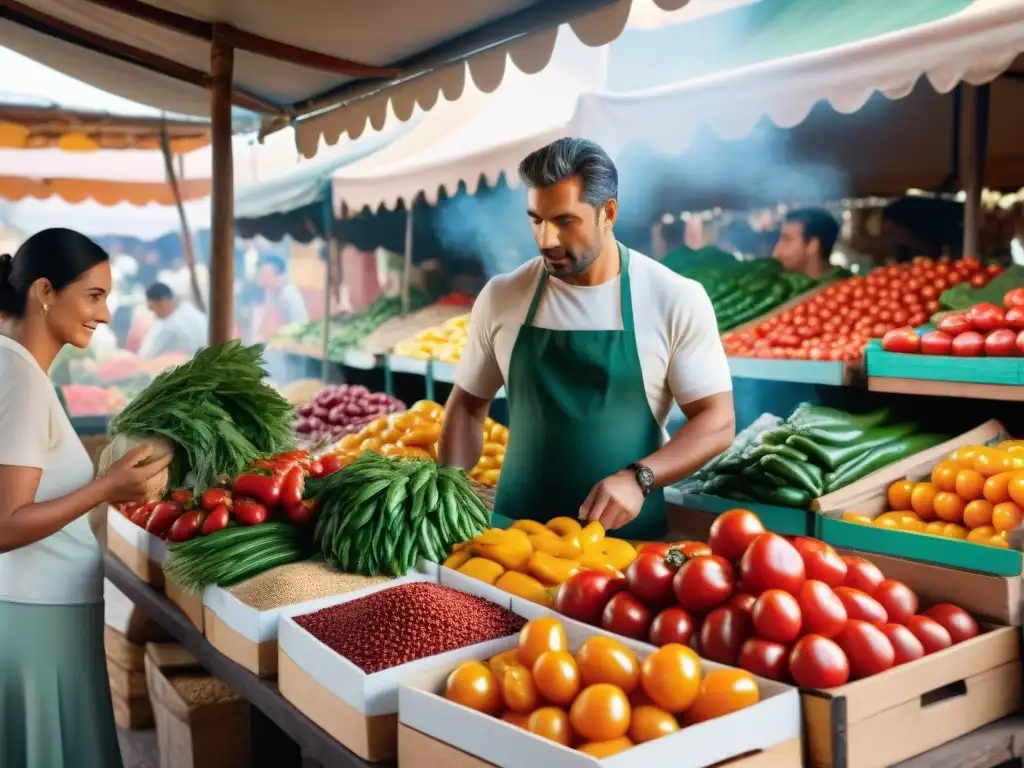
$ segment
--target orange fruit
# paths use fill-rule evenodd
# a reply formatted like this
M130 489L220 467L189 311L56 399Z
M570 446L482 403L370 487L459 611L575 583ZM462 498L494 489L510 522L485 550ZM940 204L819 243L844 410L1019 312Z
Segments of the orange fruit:
M522 666L518 660L518 649L512 649L496 655L487 662L489 667L499 682L503 680L506 671L513 666Z
M697 695L700 686L701 670L699 656L690 648L680 644L668 643L649 655L643 662L641 668L641 683L645 692L657 706L669 712L676 713L686 710L693 702Z
M576 661L579 667L581 683L584 687L600 683L609 683L617 686L630 695L637 687L640 676L640 668L636 655L620 641L606 636L594 635L587 639L576 652Z
M996 534L996 529L992 526L981 526L970 531L965 540L977 543L983 543L987 544Z
M1018 505L1024 507L1024 472L1020 471L1015 471L1010 474L1007 486L1007 492L1011 500Z
M956 477L961 470L970 468L969 464L957 462L948 459L939 462L933 469L931 475L931 481L942 491L951 492L955 492Z
M574 658L567 651L546 651L535 661L533 668L533 680L540 695L553 704L567 706L572 703L580 688L580 673Z
M634 743L628 737L620 737L612 740L597 742L590 742L580 745L577 750L592 757L599 759L620 753L634 746Z
M761 700L757 682L748 671L733 669L718 669L710 672L701 683L699 692L691 707L683 715L683 725L690 725L726 715L757 703Z
M936 495L939 491L938 487L932 483L928 482L922 482L915 485L911 495L911 508L922 520L927 521L934 519L935 515L933 504Z
M501 717L502 720L523 729L527 728L529 717L528 715L512 711L506 711Z
M631 719L631 708L626 694L619 687L606 683L599 683L583 689L573 702L570 711L570 721L574 732L586 740L599 742L612 740L626 735Z
M537 706L539 699L538 688L529 670L519 665L508 668L501 682L501 689L505 704L509 709L524 715L533 711Z
M1024 516L1024 512L1018 504L1012 501L1000 503L994 506L992 516L992 524L997 532L1010 532L1020 525Z
M910 509L910 499L915 483L906 478L895 482L890 486L887 493L888 504L890 510L903 510Z
M445 698L468 708L496 716L504 709L500 688L494 675L486 665L478 661L470 661L462 664L451 673L446 681Z
M936 517L944 521L952 523L959 523L963 520L964 502L956 493L944 491L940 491L935 496L933 500L933 507Z
M993 504L997 504L1011 500L1009 493L1009 484L1014 473L1010 472L1003 472L987 478L983 487L983 492L984 498Z
M992 520L993 505L985 499L977 499L968 503L964 509L963 518L963 522L965 526L971 529L991 524Z
M529 715L527 723L527 731L556 742L565 746L570 746L574 738L569 716L563 709L552 706L546 706L538 709Z
M955 492L967 502L983 498L983 490L985 479L980 473L973 469L962 469L956 474L955 485Z
M628 734L630 739L636 744L652 740L672 733L680 729L678 721L671 713L653 706L641 706L633 709L631 721Z
M528 622L522 629L519 636L517 657L520 663L527 668L531 669L539 656L546 651L566 651L568 647L567 639L564 627L558 619L550 617L543 617Z

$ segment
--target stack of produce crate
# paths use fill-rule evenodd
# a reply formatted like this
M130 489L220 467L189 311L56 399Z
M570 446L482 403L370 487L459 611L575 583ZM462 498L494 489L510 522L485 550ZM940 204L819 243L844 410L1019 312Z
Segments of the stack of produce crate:
M154 716L150 701L144 666L145 649L144 645L131 642L123 634L108 626L105 630L106 657L115 721L119 727L129 730L153 728Z

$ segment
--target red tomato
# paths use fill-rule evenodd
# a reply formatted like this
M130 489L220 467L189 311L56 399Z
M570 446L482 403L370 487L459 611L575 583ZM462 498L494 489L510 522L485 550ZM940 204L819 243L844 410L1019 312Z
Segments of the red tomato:
M925 652L921 643L913 633L905 626L898 624L890 623L883 626L881 630L888 638L893 647L895 655L894 667L915 660L924 656Z
M985 346L985 342L984 338L981 334L974 331L967 331L956 336L953 340L951 346L951 355L959 357L977 357L983 353Z
M871 562L863 558L855 556L842 556L843 561L849 566L843 585L857 589L871 596L875 589L884 579L882 572Z
M852 679L865 678L884 671L892 667L895 661L895 651L886 634L876 626L868 622L855 619L850 619L835 640L848 658Z
M606 630L623 636L641 640L647 638L653 616L649 608L628 591L622 591L613 596L606 605L602 613L601 622L601 627Z
M800 587L799 600L803 622L802 629L805 633L813 633L829 638L835 637L842 629L848 617L847 611L843 603L830 586L819 580L808 580Z
M862 620L880 626L888 622L888 616L884 607L874 598L859 590L849 587L840 587L835 590L837 596L843 604L850 620Z
M765 591L757 598L752 611L752 620L757 635L763 639L785 644L791 643L799 637L802 623L800 605L792 595L780 589L770 589Z
M753 635L753 626L749 616L737 608L730 606L722 606L709 613L702 623L699 635L700 656L713 661L735 666L739 649L748 638Z
M615 577L602 571L585 570L576 574L560 587L556 595L555 606L557 612L576 620L595 626L599 625L603 610L613 595L626 588L625 579Z
M738 562L752 541L765 531L763 524L753 512L745 509L735 509L727 511L716 517L711 526L708 538L708 543L713 553L722 557L731 562Z
M921 353L928 355L937 355L941 356L950 354L953 339L947 334L940 331L931 331L923 335L921 339Z
M768 589L780 589L795 594L805 579L806 573L804 563L799 551L783 537L773 533L763 533L754 540L747 549L740 562L740 575L744 590L756 596Z
M1006 323L1009 328L1018 332L1024 329L1024 306L1012 306L1006 313Z
M979 632L978 624L968 612L958 606L948 603L935 605L924 611L923 615L937 622L947 630L953 643L959 643L977 636Z
M753 595L742 593L735 593L729 600L727 604L736 607L750 615L752 612L756 599Z
M973 306L966 311L965 316L975 330L986 333L1005 326L1005 311L1002 307L989 303L982 303Z
M1022 354L1024 354L1024 331L1021 331L1017 337L1016 344L1018 351Z
M655 617L650 626L648 637L649 642L658 647L671 643L689 646L695 633L696 623L691 614L679 607L670 607L663 610Z
M626 569L625 575L629 591L638 599L654 607L671 604L674 599L672 583L676 572L666 561L664 555L645 553L639 555Z
M842 685L848 681L850 674L849 662L843 650L833 641L820 635L810 634L800 639L791 650L788 662L790 675L798 686L806 688L830 688Z
M918 609L918 599L915 593L906 585L900 581L887 579L878 585L873 596L881 605L888 617L888 621L897 624L905 625L910 616L916 614Z
M716 555L688 559L676 573L673 579L673 588L679 604L685 609L697 613L701 613L722 604L731 596L735 585L735 573L731 564L723 558Z
M843 586L848 567L835 550L828 544L819 540L805 537L794 537L791 542L801 555L805 566L805 572L807 580L816 580L824 582L832 587Z
M1004 294L1003 301L1004 306L1011 308L1017 307L1024 308L1024 287L1012 288Z
M737 666L758 676L778 681L783 681L787 678L789 648L783 644L753 637L746 640L741 647L737 659Z
M969 281L972 286L978 288L983 287L987 284L988 280L988 276L982 273L980 273L972 276Z
M920 351L921 343L921 336L911 328L897 328L886 332L882 338L881 346L884 351L898 353L911 354L915 354Z
M993 331L986 336L984 340L984 350L986 355L990 357L1004 357L1015 356L1016 352L1016 341L1017 333L1013 330L1004 328ZM1024 314L1024 309L1019 308L1022 314Z
M921 643L926 654L930 654L952 646L952 639L949 632L941 624L927 616L917 615L911 617L907 623L907 627L917 638Z
M667 542L644 542L637 545L636 549L638 558L644 554L656 554L662 557L666 556L673 545Z

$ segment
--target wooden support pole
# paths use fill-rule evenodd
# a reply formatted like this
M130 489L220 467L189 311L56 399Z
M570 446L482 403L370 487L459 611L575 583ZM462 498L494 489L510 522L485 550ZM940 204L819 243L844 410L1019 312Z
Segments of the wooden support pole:
M211 51L212 183L211 247L210 262L210 318L209 340L211 344L223 343L234 337L234 192L231 101L233 70L233 50L214 35Z
M966 198L964 212L963 255L981 258L981 231L983 214L982 195L987 157L990 96L990 85L986 84L979 87L969 86L965 87L966 125L966 138L968 142L967 161L968 165L965 187Z
M189 273L194 302L199 310L205 313L207 309L202 294L197 272L197 266L192 236L183 203L177 176L175 171L168 129L164 125L161 135L161 144L165 167L165 172L172 194L179 218L183 251Z
M414 216L414 201L406 201L407 211L404 247L404 256L401 289L401 313L403 317L409 313L411 296L410 296L413 250Z

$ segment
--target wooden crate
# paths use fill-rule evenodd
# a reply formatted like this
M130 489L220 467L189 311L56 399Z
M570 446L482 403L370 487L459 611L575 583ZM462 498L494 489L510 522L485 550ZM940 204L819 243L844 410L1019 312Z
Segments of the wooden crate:
M144 660L145 652L144 646L132 642L122 634L108 626L104 633L108 674L115 721L119 727L130 730L152 728L154 723L153 713L146 681Z

